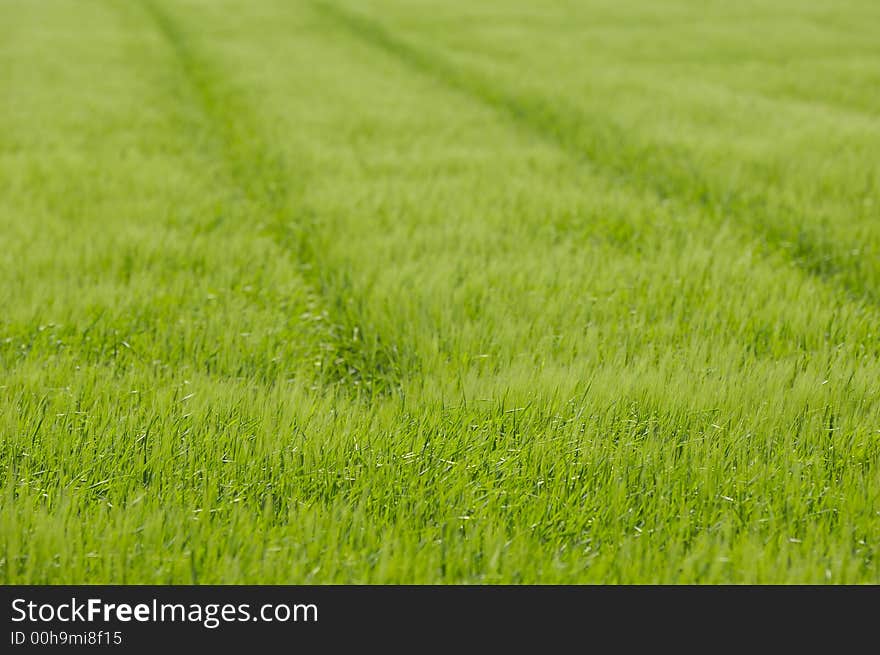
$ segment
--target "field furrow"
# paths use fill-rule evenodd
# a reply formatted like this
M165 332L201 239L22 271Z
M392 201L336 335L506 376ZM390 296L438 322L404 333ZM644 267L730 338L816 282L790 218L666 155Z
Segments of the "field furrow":
M637 142L608 112L585 112L565 98L518 94L494 82L486 75L456 65L437 52L416 45L391 33L378 22L359 12L351 12L334 3L318 2L314 5L343 24L355 35L397 57L415 69L496 109L508 118L573 155L636 187L643 187L686 208L695 207L716 224L726 221L738 223L758 232L764 244L783 253L807 273L837 285L854 296L876 305L880 302L880 280L878 234L872 225L841 242L841 234L831 231L821 209L811 211L768 193L766 189L750 187L747 176L740 184L735 177L714 178L704 172L703 162L691 158L687 150L672 143ZM876 181L870 180L859 196L877 198ZM775 171L769 169L758 171L766 179L773 179Z
M322 330L321 352L316 354L322 375L326 380L367 396L392 392L400 383L401 363L406 357L395 344L387 343L389 335L381 335L357 315L357 304L344 274L328 267L314 243L317 225L313 218L315 209L306 205L304 189L309 183L310 165L300 152L286 159L268 146L249 110L247 99L236 97L211 64L194 52L187 36L158 0L143 0L143 6L175 55L198 108L216 139L231 181L247 200L246 213L284 249L290 250L302 273L318 292L318 316Z

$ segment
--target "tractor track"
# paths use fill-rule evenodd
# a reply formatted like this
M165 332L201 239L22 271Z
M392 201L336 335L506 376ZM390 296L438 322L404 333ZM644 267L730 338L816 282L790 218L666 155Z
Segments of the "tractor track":
M389 395L399 391L404 374L402 361L406 360L397 344L390 344L368 325L358 310L351 283L345 272L325 262L314 241L317 224L316 213L305 200L308 178L308 166L302 160L291 166L280 153L273 150L260 133L245 98L225 92L219 75L208 59L194 47L185 29L158 0L141 0L141 6L176 57L190 93L190 101L194 103L222 153L228 183L244 196L249 212L260 217L265 228L280 247L296 258L302 275L313 291L327 319L320 323L322 352L318 354L323 365L323 381L345 389L365 398Z
M873 283L880 275L875 261L861 253L864 244L834 242L815 228L809 232L802 225L800 209L780 203L770 206L760 192L751 193L738 188L725 188L702 175L697 164L683 152L671 153L651 144L635 143L621 128L606 117L595 113L587 114L556 99L523 96L504 88L481 75L457 66L438 53L429 51L394 33L372 17L320 0L312 0L312 7L355 38L393 57L409 68L494 110L520 129L554 146L579 162L627 187L650 192L684 210L696 210L711 217L719 224L727 222L761 238L768 251L781 254L799 270L853 300L880 309L880 291Z

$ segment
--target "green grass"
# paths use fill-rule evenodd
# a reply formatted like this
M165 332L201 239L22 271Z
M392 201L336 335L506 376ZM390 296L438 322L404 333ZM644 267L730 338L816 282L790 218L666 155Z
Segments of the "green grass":
M458 1L0 0L0 491L0 583L879 583L880 571L880 8L873 0L671 1Z

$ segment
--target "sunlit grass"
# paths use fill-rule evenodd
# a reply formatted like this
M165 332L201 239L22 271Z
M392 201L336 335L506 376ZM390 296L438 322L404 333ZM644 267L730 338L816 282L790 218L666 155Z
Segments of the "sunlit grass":
M8 583L819 582L880 582L880 225L880 46L871 2L671 3L631 2L325 2L157 0L4 0L0 40L0 257L0 581Z

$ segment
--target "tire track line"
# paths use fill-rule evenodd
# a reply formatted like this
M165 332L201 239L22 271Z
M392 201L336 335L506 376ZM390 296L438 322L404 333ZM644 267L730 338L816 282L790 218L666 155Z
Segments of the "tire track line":
M863 243L839 244L815 228L808 230L799 219L802 214L799 209L781 204L771 207L761 194L723 188L700 174L698 165L683 152L670 154L650 145L634 143L621 128L605 117L564 106L559 100L518 95L493 84L481 75L458 67L441 55L416 46L393 33L373 18L321 0L312 0L313 7L357 39L392 56L410 68L497 111L522 129L555 146L575 159L622 184L672 200L685 210L696 209L720 222L727 220L760 236L770 250L780 253L806 274L857 301L880 307L880 267L870 258L861 254Z
M308 182L307 166L300 162L292 169L280 154L270 148L255 127L257 123L248 107L247 99L221 91L220 78L211 64L192 45L185 32L158 0L141 0L141 7L175 55L198 110L221 149L229 183L244 195L249 211L264 219L274 240L300 262L300 272L319 300L329 319L320 331L323 380L366 399L398 393L404 377L404 361L413 362L413 356L405 357L396 343L389 343L376 331L370 329L353 300L353 288L344 271L329 266L315 246L317 227L316 211L304 201Z

